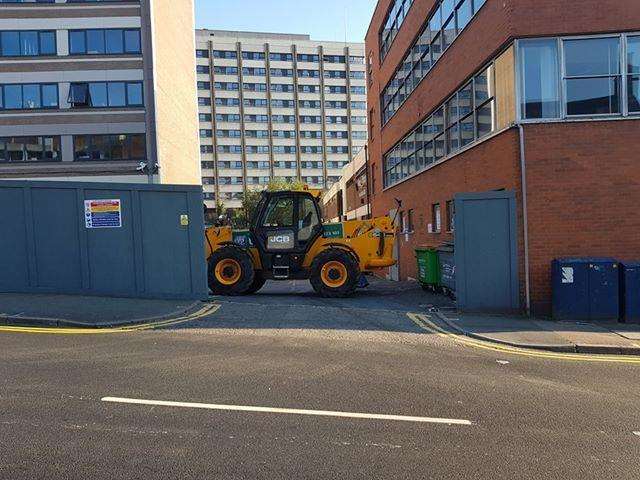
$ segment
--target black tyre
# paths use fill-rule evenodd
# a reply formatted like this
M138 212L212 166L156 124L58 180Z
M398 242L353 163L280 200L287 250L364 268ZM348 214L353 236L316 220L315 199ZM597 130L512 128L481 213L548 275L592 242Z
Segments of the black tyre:
M258 292L265 284L266 283L266 279L264 278L260 272L256 272L254 278L254 280L252 284L246 293L249 294L254 294Z
M310 281L312 286L317 293L324 297L331 298L336 298L345 297L353 295L357 287L360 275L360 271L358 263L354 255L347 251L337 248L330 248L319 254L314 260L311 266L311 272Z
M208 281L209 287L214 294L219 295L228 295L232 296L246 294L254 282L255 272L250 255L238 247L232 246L225 246L214 252L210 257L208 269Z

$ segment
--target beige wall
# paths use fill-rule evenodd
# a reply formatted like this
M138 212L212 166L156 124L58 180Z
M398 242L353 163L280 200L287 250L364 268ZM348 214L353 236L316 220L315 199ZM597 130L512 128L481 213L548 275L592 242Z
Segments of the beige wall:
M198 110L197 101L195 57L195 33L193 0L151 0L151 11L154 73L154 105L155 109L157 153L161 183L166 184L201 184Z

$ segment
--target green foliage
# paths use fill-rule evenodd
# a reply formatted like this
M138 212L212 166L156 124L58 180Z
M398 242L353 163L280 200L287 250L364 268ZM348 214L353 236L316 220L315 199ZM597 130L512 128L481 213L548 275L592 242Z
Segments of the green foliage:
M280 177L271 180L266 188L269 191L300 191L305 190L306 184L299 180L288 181Z

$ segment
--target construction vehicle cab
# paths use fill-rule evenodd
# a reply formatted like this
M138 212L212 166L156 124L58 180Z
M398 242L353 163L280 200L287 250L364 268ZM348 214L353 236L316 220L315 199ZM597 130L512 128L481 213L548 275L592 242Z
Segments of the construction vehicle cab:
M392 251L394 232L390 219L386 217L370 220L355 220L339 223L323 225L316 195L308 191L282 191L278 192L263 192L248 231L232 231L230 227L212 227L206 231L209 272L209 285L214 294L235 295L257 292L267 280L309 279L316 292L326 297L341 297L350 295L355 291L362 272L393 265Z
M261 259L263 276L275 279L306 278L302 267L305 255L309 248L323 233L320 210L317 203L311 194L303 192L276 192L274 193L264 193L257 209L256 217L253 222L251 230L257 244Z

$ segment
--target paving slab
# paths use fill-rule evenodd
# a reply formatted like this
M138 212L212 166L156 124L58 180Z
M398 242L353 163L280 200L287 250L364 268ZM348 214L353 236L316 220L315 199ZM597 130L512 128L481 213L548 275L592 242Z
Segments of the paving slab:
M597 324L582 322L559 322L538 320L512 316L499 316L444 313L440 312L439 317L455 329L469 336L488 341L520 347L557 351L602 354L621 354L640 355L640 330L629 326L622 327L618 324Z
M544 348L548 350L570 352L575 351L573 343L557 333L529 320L498 316L462 315L447 318L449 322L468 335L474 337L499 343L527 348Z
M640 341L640 324L621 324L616 326L612 326L611 330L615 333L627 339L636 341Z
M10 294L2 293L0 297L0 322L6 324L64 326L114 326L173 317L187 312L197 307L201 303L187 300L160 300L63 295L27 294Z

